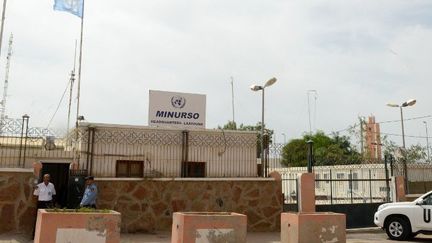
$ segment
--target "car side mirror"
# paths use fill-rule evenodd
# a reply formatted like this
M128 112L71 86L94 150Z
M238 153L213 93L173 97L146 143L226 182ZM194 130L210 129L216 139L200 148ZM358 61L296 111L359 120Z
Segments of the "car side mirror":
M424 203L423 199L419 199L418 201L417 199L416 205L423 205Z

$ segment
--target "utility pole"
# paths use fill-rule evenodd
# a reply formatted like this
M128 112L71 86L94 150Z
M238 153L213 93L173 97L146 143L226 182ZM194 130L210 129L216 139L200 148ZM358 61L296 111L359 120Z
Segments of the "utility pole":
M2 99L0 109L0 133L1 134L2 127L5 121L5 109L7 92L7 88L8 84L7 83L7 79L5 80L3 97ZM0 31L0 58L1 56L1 50L3 37L5 18L6 10L7 0L3 0L3 4L1 20Z
M232 76L231 78L231 83L232 99L232 120L233 124L235 124L236 126L235 119L235 113L234 98L234 80Z
M0 103L1 103L0 110L0 134L2 129L3 124L5 124L6 114L6 107L7 95L9 79L10 59L11 61L12 52L13 34L11 33L9 40L9 44L7 58L6 66L5 71L5 76L3 94L2 99Z
M310 108L310 93L314 93L315 97L314 95L315 101L315 116L314 116L316 120L316 101L317 91L315 90L308 90L307 92L308 108L309 125L309 135L312 136L312 130Z
M362 117L360 116L359 115L360 131L360 137L361 151L361 155L363 158L364 154L364 129L363 125L364 127L364 122Z
M1 51L3 36L4 25L5 19L6 8L7 0L3 0L3 5L1 21L0 34L0 57L1 55Z
M429 147L428 132L428 126L426 121L423 121L424 125L425 123L426 134L427 150L428 162L430 162L430 151Z

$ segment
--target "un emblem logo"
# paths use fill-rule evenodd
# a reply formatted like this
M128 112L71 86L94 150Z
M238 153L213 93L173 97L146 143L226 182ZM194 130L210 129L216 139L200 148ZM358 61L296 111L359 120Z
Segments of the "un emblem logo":
M178 96L173 96L171 99L171 103L174 108L178 108L180 109L184 107L186 103L186 99L184 97Z

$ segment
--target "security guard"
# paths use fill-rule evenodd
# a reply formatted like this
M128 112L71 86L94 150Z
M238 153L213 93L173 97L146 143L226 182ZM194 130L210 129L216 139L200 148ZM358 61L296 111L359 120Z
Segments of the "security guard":
M38 209L44 209L53 207L55 198L56 192L54 185L50 181L50 175L46 173L43 177L43 182L38 184L33 194L33 195L38 197L38 201L37 206Z
M94 182L94 178L93 176L89 176L85 178L86 180L86 187L82 200L80 204L80 207L92 208L96 209L96 201L98 190L96 185Z

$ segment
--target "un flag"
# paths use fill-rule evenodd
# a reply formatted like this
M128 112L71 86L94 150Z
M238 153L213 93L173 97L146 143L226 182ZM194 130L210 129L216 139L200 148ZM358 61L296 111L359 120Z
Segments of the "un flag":
M84 0L55 0L54 5L54 10L63 11L65 11L75 15L81 18L83 17L83 10Z

